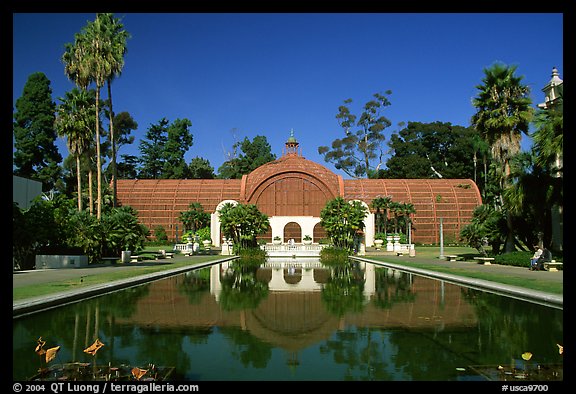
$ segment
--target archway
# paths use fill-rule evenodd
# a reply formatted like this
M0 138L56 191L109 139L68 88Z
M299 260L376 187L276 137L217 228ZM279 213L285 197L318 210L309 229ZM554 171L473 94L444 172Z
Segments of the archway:
M235 206L239 203L234 200L222 200L216 207L215 211L211 215L211 225L210 223L211 231L211 235L212 241L214 246L220 247L222 243L222 236L221 225L219 217L220 211L226 204L231 204Z
M291 239L292 239L297 243L301 243L302 241L302 230L300 224L299 224L295 222L290 222L285 225L284 230L284 241L286 242Z
M313 241L317 243L321 242L320 241L328 238L327 234L325 230L321 225L320 222L319 222L314 225L313 232Z

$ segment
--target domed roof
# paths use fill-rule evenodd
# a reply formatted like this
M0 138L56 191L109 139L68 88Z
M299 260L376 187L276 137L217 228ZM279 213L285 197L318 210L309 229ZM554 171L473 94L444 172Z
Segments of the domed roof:
M333 197L339 196L343 196L343 178L321 165L298 155L284 155L277 160L264 164L242 178L242 183L241 194L244 201L250 201L255 191L262 185L275 178L279 178L287 176L291 174L298 174L299 177L308 177L317 181L325 189L329 190Z

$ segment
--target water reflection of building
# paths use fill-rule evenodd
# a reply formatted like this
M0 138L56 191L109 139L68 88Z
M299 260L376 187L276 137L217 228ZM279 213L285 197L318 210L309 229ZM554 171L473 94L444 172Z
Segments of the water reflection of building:
M182 275L150 283L148 294L137 302L134 314L127 318L117 318L117 324L128 323L148 327L160 326L165 328L178 329L195 327L236 326L249 331L255 337L291 352L296 352L316 343L327 340L336 331L352 325L361 328L402 329L434 331L472 327L478 324L473 306L468 303L458 286L391 270L385 271L391 286L385 290L391 294L397 293L394 283L408 283L410 293L414 296L397 300L383 307L374 302L377 295L376 272L375 266L367 265L364 271L364 304L362 313L346 313L340 316L329 312L322 297L322 288L330 277L330 269L318 267L294 267L294 274L288 272L291 266L260 268L257 273L258 279L268 281L268 295L254 309L225 311L221 308L218 301L221 289L220 279L226 272L227 266L216 265L211 268L210 291L203 292L200 299L192 303L181 289L187 277ZM301 277L294 282L292 276Z

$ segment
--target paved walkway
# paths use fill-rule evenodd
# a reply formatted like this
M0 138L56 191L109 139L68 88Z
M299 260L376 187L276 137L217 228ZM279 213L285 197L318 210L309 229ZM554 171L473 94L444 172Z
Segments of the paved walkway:
M55 269L48 269L13 272L13 288L75 279L80 280L84 277L113 271L128 270L147 265L165 264L168 266L175 262L180 262L185 259L190 261L191 265L183 267L161 271L114 282L97 285L31 299L21 300L13 302L13 316L30 313L39 309L53 307L65 303L142 283L190 270L191 267L198 268L214 264L214 261L198 263L194 263L194 257L176 256L175 258L156 261L146 261L138 263L112 265L108 264L95 265L85 268ZM484 272L491 271L503 276L511 276L517 278L538 279L563 283L563 271L552 272L544 271L531 271L526 268L500 265L496 264L484 265L473 262L458 261L454 262L427 258L403 256L386 256L387 266L404 270L473 287L491 289L511 295L515 294L524 299L537 300L558 305L563 305L563 295L552 294L480 280L426 270L408 268L402 264L402 260L431 263L436 265L457 268L464 268L468 271ZM236 257L230 256L218 256L217 261L224 261ZM360 258L369 259L373 256L369 254Z

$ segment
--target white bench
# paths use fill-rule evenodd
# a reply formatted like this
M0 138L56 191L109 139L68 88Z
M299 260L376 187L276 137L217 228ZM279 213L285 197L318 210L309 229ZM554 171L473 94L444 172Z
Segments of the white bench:
M142 257L138 255L131 255L130 258L131 263L136 263L142 260Z
M478 261L479 264L490 265L494 258L490 257L484 257L481 256L473 258Z
M456 261L458 256L456 255L446 255L444 256L447 261L455 262Z
M554 272L558 271L558 268L563 266L563 263L559 262L554 261L556 260L552 260L549 262L545 262L543 263L544 267L547 271Z

